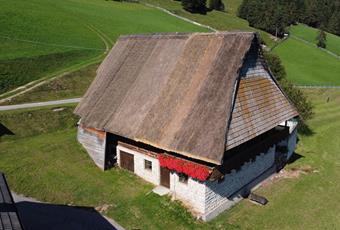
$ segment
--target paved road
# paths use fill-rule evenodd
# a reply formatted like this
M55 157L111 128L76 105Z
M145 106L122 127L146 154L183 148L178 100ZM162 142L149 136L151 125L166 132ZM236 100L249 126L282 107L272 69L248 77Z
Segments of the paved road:
M16 204L22 223L27 230L47 230L45 229L54 230L123 230L125 229L112 219L106 217L98 212L92 207L74 206L55 204L41 202L33 198L23 196L12 192L13 198Z
M19 109L31 108L47 106L54 105L60 105L65 104L76 103L80 102L81 98L71 98L73 99L68 99L52 101L40 102L35 103L31 103L12 105L4 106L0 106L0 111L14 110Z

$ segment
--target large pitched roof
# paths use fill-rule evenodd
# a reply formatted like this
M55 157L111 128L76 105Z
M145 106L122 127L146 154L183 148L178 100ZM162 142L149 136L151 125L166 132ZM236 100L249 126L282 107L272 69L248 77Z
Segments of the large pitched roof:
M98 69L96 78L93 82L75 111L81 118L81 123L87 126L106 131L154 146L170 152L175 152L196 159L217 164L221 163L226 147L227 132L233 106L233 99L240 68L247 53L256 37L254 33L239 32L235 33L208 33L124 36L119 39L110 53Z

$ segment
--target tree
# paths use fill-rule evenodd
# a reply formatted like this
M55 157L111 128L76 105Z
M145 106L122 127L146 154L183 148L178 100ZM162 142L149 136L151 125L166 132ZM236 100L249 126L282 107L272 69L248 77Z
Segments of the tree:
M271 71L277 80L279 81L285 78L286 76L286 72L284 67L281 62L281 59L276 55L270 52L264 52L264 56Z
M201 13L205 14L207 10L206 4L206 0L182 0L182 5L183 9L184 9L190 12L195 13Z
M278 37L283 37L286 27L297 22L304 23L310 26L318 28L323 24L325 30L332 32L336 34L340 34L340 0L243 0L239 8L238 16L248 21L250 26L264 30Z
M222 1L223 0L210 0L209 3L209 9L212 10L224 11L225 10L225 6Z
M320 29L317 37L317 46L321 48L326 48L326 32L325 34L324 30Z
M330 19L328 23L328 27L327 25L329 32L330 32L334 34L340 35L340 12L334 12ZM340 11L340 6L339 9Z

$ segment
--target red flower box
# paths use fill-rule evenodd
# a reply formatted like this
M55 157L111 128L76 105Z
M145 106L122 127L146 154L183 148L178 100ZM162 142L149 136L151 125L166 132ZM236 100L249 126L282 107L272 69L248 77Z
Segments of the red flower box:
M175 171L179 173L183 173L193 178L203 181L207 180L210 175L211 170L209 168L202 165L185 160L178 158L169 156L164 154L159 154L158 157L160 164L161 167L165 167L171 170Z

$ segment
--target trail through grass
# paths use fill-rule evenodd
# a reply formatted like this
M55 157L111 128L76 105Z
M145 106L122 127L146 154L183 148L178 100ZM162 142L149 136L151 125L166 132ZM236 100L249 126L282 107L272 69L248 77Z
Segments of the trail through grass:
M24 84L75 64L80 64L103 53L106 48L102 38L110 42L110 47L121 34L167 32L184 32L203 31L207 30L171 16L161 11L138 4L99 0L76 0L72 1L64 0L57 1L47 0L34 0L28 1L14 0L10 1L0 0L0 65L7 68L0 68L0 94Z
M65 75L56 79L49 81L39 86L24 94L15 97L10 100L0 104L3 105L15 104L19 104L31 102L38 102L54 100L66 99L71 98L82 97L93 80L95 78L97 69L99 64L93 64L76 71L72 72Z
M249 26L247 21L236 16L238 7L241 2L240 0L223 1L226 6L226 12L216 11L207 12L207 15L197 14L193 14L183 10L180 1L166 0L141 0L142 2L147 3L164 8L178 15L192 20L202 24L210 26L218 30L223 31L256 31L260 33L262 38L266 43L270 47L274 45L274 42L270 35L264 31L258 30ZM230 9L228 8L230 4Z

